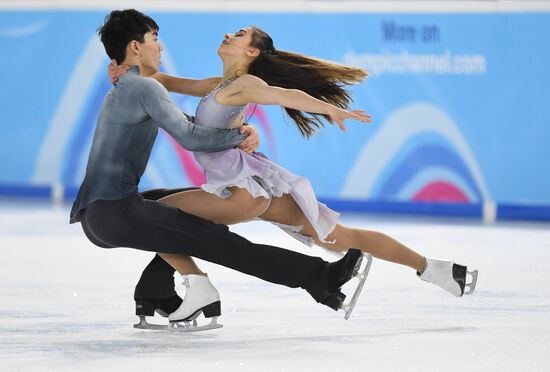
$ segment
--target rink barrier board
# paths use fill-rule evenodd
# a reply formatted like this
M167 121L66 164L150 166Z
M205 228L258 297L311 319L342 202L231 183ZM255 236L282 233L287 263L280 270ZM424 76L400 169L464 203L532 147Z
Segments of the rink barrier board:
M487 208L487 203L466 203L420 202L411 202L364 200L355 200L324 198L319 198L320 202L324 203L332 209L343 212L377 213L422 216L437 216L471 218L480 219L486 222L493 222L497 220L515 220L550 221L550 206L535 205L499 204L490 203L495 208L494 213L489 211L493 208ZM76 197L78 189L74 187L64 188L60 185L51 186L27 185L0 185L0 197L6 198L13 197L20 199L37 200L49 199L54 203L71 203Z
M52 186L42 186L20 185L0 185L0 196L13 196L18 197L41 198L47 198L51 197L52 193Z
M480 218L483 216L483 208L482 204L474 203L463 204L457 203L414 202L384 201L367 200L369 201L320 198L319 200L324 203L332 209L339 211L356 212L381 213L386 213L412 215L429 215L450 216Z
M522 206L510 204L502 204L498 206L498 220L523 220L546 221L550 221L550 206L538 206L534 205L530 206Z

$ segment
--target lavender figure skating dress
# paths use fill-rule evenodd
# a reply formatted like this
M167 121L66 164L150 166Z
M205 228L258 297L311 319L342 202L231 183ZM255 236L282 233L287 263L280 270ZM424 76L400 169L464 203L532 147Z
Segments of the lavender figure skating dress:
M195 157L204 170L206 177L206 183L202 185L202 189L221 198L227 198L232 194L227 188L233 186L246 189L254 198L261 197L268 199L286 194L290 194L308 219L321 241L326 242L326 238L334 229L338 218L340 214L330 209L324 204L318 202L310 183L306 178L298 176L279 166L258 153L249 154L239 149L231 149L212 153L194 152ZM195 124L214 127L229 128L239 116L243 116L247 105L234 106L221 104L217 102L215 97L218 92L236 79L234 78L225 81L201 99L196 111ZM302 242L310 246L314 243L312 238L299 233L303 226L293 226L274 223L288 233Z

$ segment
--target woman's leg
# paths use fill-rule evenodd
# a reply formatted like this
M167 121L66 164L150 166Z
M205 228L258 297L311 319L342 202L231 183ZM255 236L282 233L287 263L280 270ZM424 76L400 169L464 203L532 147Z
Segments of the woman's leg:
M335 240L334 244L320 242L313 228L293 198L289 195L285 195L279 198L273 198L270 205L265 213L259 217L265 220L285 224L303 226L302 234L312 236L315 240L316 244L331 250L340 251L345 251L351 248L357 248L364 252L368 253L377 258L393 262L411 267L419 272L423 272L425 268L425 257L417 253L390 237L384 234L379 232L348 227L337 223L335 230L324 240L331 241Z
M161 203L173 206L187 213L195 215L214 222L228 225L242 222L256 218L268 208L270 200L262 197L254 198L246 189L234 187L229 187L228 190L232 193L229 197L224 199L200 189L196 190L186 191L170 195L159 200Z
M253 199L246 189L230 188L231 196L226 199L222 199L212 194L207 193L202 190L184 190L180 192L160 194L152 192L146 195L142 195L145 199L155 200L161 203L175 207L183 211L212 221L216 223L223 223L227 224L240 222L243 220L255 218L265 210L269 204L269 200L263 198ZM179 299L176 309L171 308L169 317L170 321L179 321L185 319L198 310L214 306L217 310L213 312L203 312L206 317L220 315L220 298L219 294L208 278L206 274L201 271L190 256L171 253L157 253L161 258L182 275L187 276L184 282L187 288L184 300ZM143 301L136 302L136 306L147 307L146 312L136 309L136 315L154 315L154 305L147 304Z
M197 266L191 257L187 256L166 254L167 253L157 253L157 255L163 259L170 266L181 274L190 274L205 275ZM198 187L187 187L189 188L169 189L162 188L147 190L140 193L143 198L147 200L159 201L161 199L174 194L187 191L198 190ZM162 267L155 267L154 273L162 272L165 277L170 277L170 281L173 281L173 269L171 272ZM142 274L142 278L136 287L136 291L138 290L141 282L147 283L149 279L145 274L147 270ZM158 262L155 258L152 262ZM164 286L157 285L159 288Z
M198 267L194 261L190 256L186 256L174 254L162 253L158 252L157 254L165 261L171 266L181 275L185 275L192 274L201 275L205 276L206 274Z
M258 198L253 198L247 190L235 187L228 188L233 193L229 198L222 199L213 194L204 191L200 189L184 191L166 196L158 200L159 202L176 207L186 212L212 221L216 223L228 224L234 224L255 218L267 209L270 201L262 197ZM205 275L198 267L191 257L175 254L159 253L160 256L182 275L190 274Z

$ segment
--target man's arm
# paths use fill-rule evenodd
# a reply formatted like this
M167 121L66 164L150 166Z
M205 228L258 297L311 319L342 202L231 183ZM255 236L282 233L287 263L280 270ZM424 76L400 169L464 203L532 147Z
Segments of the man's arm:
M239 129L220 129L194 125L185 116L170 98L166 89L153 79L145 79L141 82L139 98L140 103L146 113L176 140L184 148L191 151L203 151L208 152L219 151L229 149L238 145L245 139L245 135L239 133Z
M168 91L178 93L199 97L202 97L215 88L222 78L219 77L215 77L203 79L195 79L176 77L159 72L151 76L161 83Z

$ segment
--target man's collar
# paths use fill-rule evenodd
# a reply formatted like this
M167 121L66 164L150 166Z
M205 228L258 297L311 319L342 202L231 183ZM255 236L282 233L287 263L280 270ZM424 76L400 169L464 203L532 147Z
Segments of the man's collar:
M140 72L139 65L133 65L133 67L132 65L128 71L128 73L131 73L136 75L140 75Z

